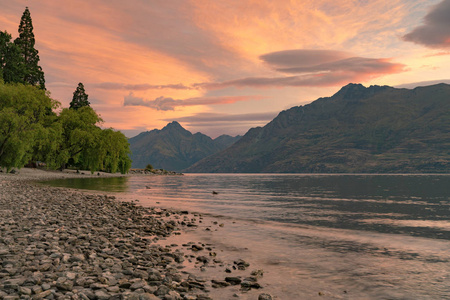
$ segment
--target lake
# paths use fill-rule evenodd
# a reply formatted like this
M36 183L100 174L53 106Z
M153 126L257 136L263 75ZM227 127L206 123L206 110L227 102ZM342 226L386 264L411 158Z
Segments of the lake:
M214 216L226 224L217 236L201 234L208 241L237 249L245 250L255 264L260 265L272 276L267 288L281 299L409 299L450 299L450 175L315 175L293 174L187 174L183 176L133 176L117 178L51 180L50 185L106 191L128 200L138 200L144 206L158 205L199 212Z

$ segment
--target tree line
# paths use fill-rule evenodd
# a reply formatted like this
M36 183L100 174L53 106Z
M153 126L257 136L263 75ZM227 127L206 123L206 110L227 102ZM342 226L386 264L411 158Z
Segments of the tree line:
M6 32L0 32L0 167L6 168L7 172L14 168L20 168L28 164L35 164L41 161L48 169L63 169L69 166L94 172L100 170L114 173L118 171L125 174L131 166L130 153L128 140L121 132L110 129L103 129L99 127L103 121L97 113L91 108L83 84L79 83L75 91L69 108L63 108L58 115L55 111L62 105L50 97L50 92L46 91L44 73L39 65L39 57L38 52L35 48L35 41L31 16L27 6L22 16L19 27L19 36L13 42L11 35Z

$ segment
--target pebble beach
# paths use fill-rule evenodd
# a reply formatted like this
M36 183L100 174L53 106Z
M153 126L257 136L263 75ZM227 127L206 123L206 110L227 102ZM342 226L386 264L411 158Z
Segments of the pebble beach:
M157 207L143 207L133 201L123 201L111 195L45 186L34 182L40 180L81 176L73 172L54 172L31 169L23 169L14 174L0 173L0 299L171 299L240 299L246 292L251 291L252 299L265 300L278 299L263 291L263 286L258 282L265 272L250 265L245 258L233 261L224 261L214 246L197 241L175 244L163 243L167 237L183 235L184 230L197 228L202 222L202 216L191 212ZM208 268L215 268L220 277L206 278L200 274ZM82 176L112 176L109 174L87 174Z

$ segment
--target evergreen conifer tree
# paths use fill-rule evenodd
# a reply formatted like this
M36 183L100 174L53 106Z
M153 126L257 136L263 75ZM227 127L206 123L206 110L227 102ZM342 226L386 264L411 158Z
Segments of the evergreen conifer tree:
M14 42L20 49L25 65L25 72L24 76L23 81L32 85L38 85L40 88L45 89L45 84L44 73L41 68L38 64L40 59L38 54L38 50L34 49L35 43L35 37L34 37L32 21L29 9L27 6L21 18L21 19L18 31L19 32L19 36Z
M10 43L11 37L6 31L4 32L0 32L0 79L2 79L4 78L3 73L4 75L4 67L6 63L6 56L8 44Z
M73 98L70 104L70 109L74 109L76 110L82 107L86 106L90 106L90 102L88 100L88 96L85 91L84 85L80 82L77 87L73 94Z
M0 76L4 81L6 83L14 82L19 83L24 83L25 73L25 66L23 57L22 57L20 48L18 46L11 42L11 35L6 32L0 32Z

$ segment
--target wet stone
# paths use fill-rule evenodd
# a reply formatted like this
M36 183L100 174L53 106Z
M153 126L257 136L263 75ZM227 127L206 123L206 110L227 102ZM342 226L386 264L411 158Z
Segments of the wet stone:
M198 261L204 263L202 264L206 264L209 263L210 259L205 256L199 256L195 259Z
M232 284L226 281L215 280L211 280L212 284L212 287L217 288L230 286Z
M265 293L263 293L258 296L258 300L271 300L273 299L272 295Z
M241 259L238 260L234 262L234 263L240 271L241 270L247 270L245 269L251 265L247 262Z
M226 276L225 281L231 284L232 285L237 285L241 283L243 281L238 277L227 277Z
M191 250L194 251L200 251L204 249L205 248L199 245L195 244L191 246Z

